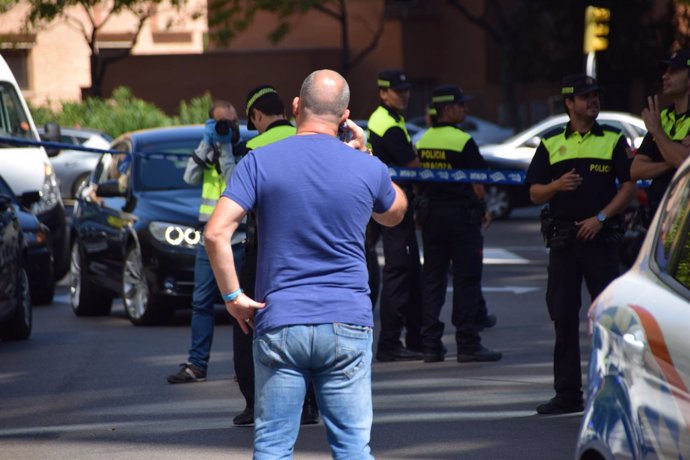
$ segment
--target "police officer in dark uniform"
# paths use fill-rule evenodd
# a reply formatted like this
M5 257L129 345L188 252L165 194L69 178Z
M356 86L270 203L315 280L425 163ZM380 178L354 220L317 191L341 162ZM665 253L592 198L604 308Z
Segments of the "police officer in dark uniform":
M240 150L243 155L251 151L296 134L296 128L286 119L284 105L277 91L271 85L261 85L248 92L246 105L247 125L248 130L258 130L260 134L246 142ZM246 408L232 420L234 424L240 426L254 424L254 371L252 345L252 335L244 333L235 320L233 326L233 341L235 370L240 390L246 401ZM240 283L244 288L247 295L253 298L256 279L258 237L256 215L250 211L247 215L247 240L245 246L245 261L239 274ZM301 424L314 424L318 422L319 416L313 384L308 387L305 399Z
M661 95L671 100L672 105L660 111L658 96L649 96L648 107L643 110L642 117L648 130L632 162L631 173L633 180L652 179L651 185L647 190L649 202L648 225L656 210L673 176L678 168L689 155L690 147L683 142L690 134L690 48L677 49L668 60L661 61L664 71L662 77L663 87Z
M483 248L482 223L488 225L489 215L483 200L484 190L483 184L426 182L419 185L419 190L422 200L418 200L417 219L422 228L424 253L423 286L423 316L422 327L423 357L425 362L444 361L445 349L442 343L444 324L439 319L441 310L445 302L449 267L452 260L453 288L452 321L456 329L457 362L494 361L500 360L503 354L488 349L481 345L479 333L485 323L480 314L482 304L481 283ZM422 168L441 169L486 169L486 165L474 140L457 126L466 117L466 102L472 98L465 95L461 89L453 85L445 85L434 88L432 95L432 103L436 113L436 120L416 143Z
M382 361L421 360L421 266L413 210L410 205L402 222L394 227L380 227L368 230L368 247L373 243L371 236L380 233L384 251L385 262L382 274L380 309L381 331L379 337L376 359ZM397 70L384 70L378 76L379 95L381 103L368 120L368 141L373 153L387 165L402 167L419 167L419 161L405 126L405 121L401 113L408 106L411 84L404 73ZM412 203L413 193L412 183L395 182L407 193L408 202ZM406 329L406 347L401 343L402 328ZM372 221L369 225L379 225Z
M548 310L555 327L554 370L555 397L535 408L539 414L559 414L583 411L580 349L579 344L579 313L581 305L581 286L583 277L592 300L619 274L618 243L621 239L619 214L629 204L635 193L635 185L630 179L631 151L624 136L617 129L595 122L600 110L600 88L594 79L583 74L566 76L562 81L561 96L570 120L565 127L553 130L545 135L536 151L526 176L532 201L536 204L548 203L548 213L542 213L542 228L549 251L548 277L546 299Z

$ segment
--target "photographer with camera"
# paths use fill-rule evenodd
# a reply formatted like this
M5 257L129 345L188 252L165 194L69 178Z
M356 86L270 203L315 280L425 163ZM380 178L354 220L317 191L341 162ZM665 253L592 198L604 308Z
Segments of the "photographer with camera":
M583 277L592 300L615 278L620 274L617 241L618 215L631 201L635 192L635 186L630 177L631 152L624 135L617 129L595 122L600 110L600 88L592 77L581 74L564 77L560 93L569 121L566 126L556 129L545 135L537 149L527 172L526 181L529 185L530 197L535 204L549 204L548 214L542 215L542 229L549 249L548 276L546 298L549 314L555 326L554 371L555 397L536 407L538 414L559 414L583 411L582 379L579 340L581 289Z
M233 146L239 139L238 117L235 108L228 102L219 100L214 102L209 111L209 118L205 123L203 139L189 160L183 177L186 183L193 184L202 183L202 196L199 212L199 231L203 230L213 211L233 172L236 162L233 152ZM191 345L187 362L180 365L180 371L167 377L167 381L172 384L183 383L202 382L206 380L207 369L214 332L215 302L219 296L219 292L204 244L198 244L194 270L194 286L192 303L191 338ZM235 258L241 261L243 254L235 254Z

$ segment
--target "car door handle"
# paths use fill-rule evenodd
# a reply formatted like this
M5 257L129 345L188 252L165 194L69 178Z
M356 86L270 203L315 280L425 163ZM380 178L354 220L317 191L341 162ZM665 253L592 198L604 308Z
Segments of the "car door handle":
M626 345L633 351L637 354L641 355L644 351L645 347L645 342L639 339L632 333L625 333L623 336L623 340Z

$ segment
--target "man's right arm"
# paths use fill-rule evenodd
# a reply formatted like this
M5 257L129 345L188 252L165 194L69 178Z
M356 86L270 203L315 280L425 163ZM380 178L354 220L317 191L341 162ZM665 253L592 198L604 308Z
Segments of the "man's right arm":
M398 225L402 220L407 210L408 202L405 194L395 183L391 183L395 192L395 197L393 202L389 209L382 213L372 213L373 219L378 223L384 226L391 227Z
M649 156L637 153L634 158L633 158L630 171L631 179L635 181L646 179L653 179L663 174L668 171L672 170L672 166L665 161L654 162Z

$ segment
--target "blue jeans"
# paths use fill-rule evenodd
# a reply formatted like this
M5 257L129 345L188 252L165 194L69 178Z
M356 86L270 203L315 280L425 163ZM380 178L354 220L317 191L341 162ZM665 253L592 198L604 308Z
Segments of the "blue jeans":
M291 459L300 424L300 419L306 388L310 378L314 383L318 405L327 431L327 436L333 458L350 460L371 459L369 444L373 415L371 390L372 328L336 323L328 324L286 326L274 329L254 339L253 347L255 371L255 425L254 460L275 459Z
M196 253L194 271L194 286L192 302L191 336L191 346L189 353L188 361L206 372L210 355L210 351L213 339L215 316L215 303L220 300L220 295L208 256L204 245L198 244ZM238 271L243 261L244 250L242 245L234 245L233 250L236 267Z

